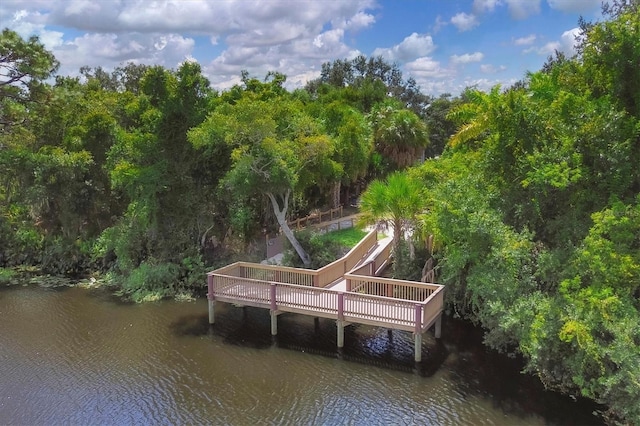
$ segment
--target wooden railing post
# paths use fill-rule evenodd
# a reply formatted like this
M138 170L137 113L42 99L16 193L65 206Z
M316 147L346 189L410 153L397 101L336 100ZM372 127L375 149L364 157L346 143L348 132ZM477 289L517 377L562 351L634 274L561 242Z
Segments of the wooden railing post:
M276 283L271 282L273 283L270 283L270 309L273 311L277 311L276 292Z
M415 307L415 333L417 334L421 334L422 332L422 305L420 304L416 304Z
M277 336L277 313L276 290L276 283L270 283L270 305L271 327L271 332L272 336Z
M208 297L208 303L209 323L214 325L215 319L215 304L214 281L214 276L210 274L207 278L208 290L207 299Z

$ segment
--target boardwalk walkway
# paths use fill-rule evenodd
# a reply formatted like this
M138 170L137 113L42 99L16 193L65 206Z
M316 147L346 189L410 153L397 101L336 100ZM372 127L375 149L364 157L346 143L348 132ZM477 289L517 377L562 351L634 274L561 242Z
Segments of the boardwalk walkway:
M379 276L389 262L391 253L391 237L378 240L377 230L372 230L345 256L317 270L238 262L208 273L209 320L212 325L215 321L215 301L270 309L271 317L271 333L277 335L277 318L283 311L337 320L337 347L342 348L344 344L344 327L354 323L365 324L413 332L415 341L415 361L421 361L421 350L422 334L431 327L435 325L435 336L440 338L444 287L440 285L384 278Z

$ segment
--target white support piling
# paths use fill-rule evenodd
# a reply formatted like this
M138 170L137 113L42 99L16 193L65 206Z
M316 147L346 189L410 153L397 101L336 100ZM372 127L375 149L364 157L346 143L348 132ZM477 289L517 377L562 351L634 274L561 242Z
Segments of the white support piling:
M337 323L337 347L339 348L343 348L344 346L344 330L345 324L344 326L344 321L338 320Z
M210 324L214 324L215 320L215 300L209 300L208 303L209 323Z
M442 314L440 314L437 319L435 323L435 331L434 329L435 338L441 338L442 318Z
M420 333L414 333L414 356L415 362L421 362L422 354L422 334Z
M277 312L273 311L270 311L271 321L271 334L272 336L276 336L277 334L277 316L278 318Z

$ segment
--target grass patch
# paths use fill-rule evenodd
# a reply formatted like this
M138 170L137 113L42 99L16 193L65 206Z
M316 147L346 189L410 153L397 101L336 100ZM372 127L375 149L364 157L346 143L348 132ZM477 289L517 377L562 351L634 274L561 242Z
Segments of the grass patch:
M343 256L361 240L367 234L365 231L355 228L348 228L346 229L323 233L319 233L311 229L306 229L295 233L299 242L307 252L311 260L311 265L307 265L311 269L318 269L330 263ZM286 266L304 267L300 259L290 247L284 253L282 264Z
M339 245L341 247L348 249L352 248L362 240L368 233L364 230L353 227L340 230L325 233L318 237L323 241Z

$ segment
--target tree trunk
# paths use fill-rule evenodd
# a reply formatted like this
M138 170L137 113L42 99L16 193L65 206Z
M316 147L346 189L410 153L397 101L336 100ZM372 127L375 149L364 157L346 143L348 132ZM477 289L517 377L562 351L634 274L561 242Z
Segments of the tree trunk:
M397 249L399 245L400 239L404 237L402 234L403 232L401 224L402 219L398 218L394 218L393 221L393 249Z
M333 183L332 190L331 208L334 209L339 207L340 203L341 182L339 180Z
M430 234L426 242L426 246L429 256L424 265L422 271L421 281L427 283L435 283L435 273L433 252L434 244L434 235Z
M306 267L310 267L311 263L310 257L302 247L289 227L286 220L286 214L288 207L288 200L291 191L287 190L283 197L282 195L283 205L281 208L275 195L271 193L266 193L271 202L277 220L284 234L287 238Z

